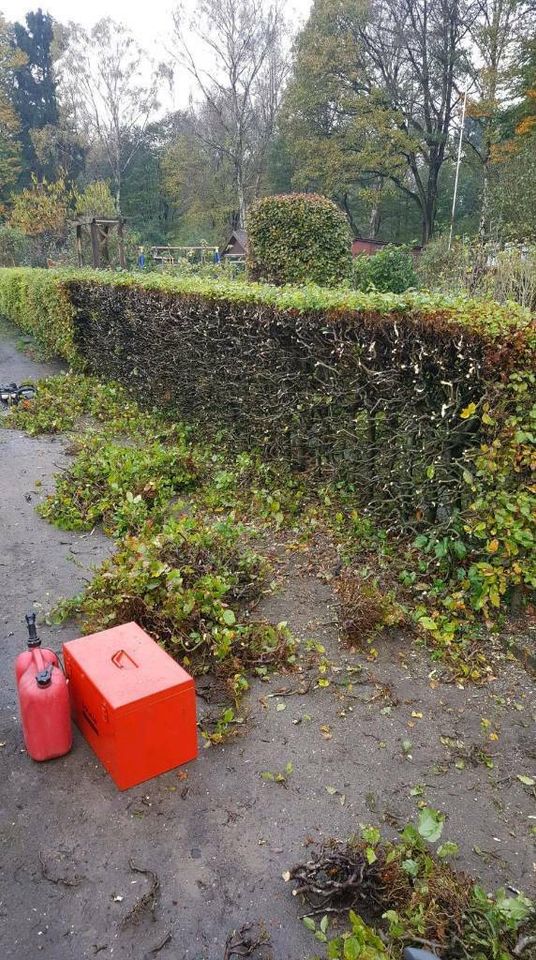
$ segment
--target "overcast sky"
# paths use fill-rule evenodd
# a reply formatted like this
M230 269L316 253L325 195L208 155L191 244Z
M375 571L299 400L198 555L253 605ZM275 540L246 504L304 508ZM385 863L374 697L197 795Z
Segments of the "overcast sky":
M168 46L171 27L171 11L175 5L172 0L106 0L88 0L84 3L74 3L70 0L45 0L41 3L37 0L0 0L0 9L8 21L23 21L27 11L40 7L49 13L58 21L66 23L73 19L87 27L92 26L98 19L107 16L128 25L141 45L145 47L156 60L166 59L166 43ZM293 33L307 17L313 0L288 0L285 6L285 12ZM178 76L172 102L166 106L183 106L187 102L189 82L186 77ZM190 0L188 7L195 7L196 0Z

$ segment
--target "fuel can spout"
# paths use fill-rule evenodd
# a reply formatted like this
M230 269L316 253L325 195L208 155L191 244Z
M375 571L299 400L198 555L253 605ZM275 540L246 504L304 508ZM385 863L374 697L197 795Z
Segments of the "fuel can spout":
M32 612L28 614L27 613L25 618L29 635L27 642L28 648L30 649L41 646L41 641L37 633L36 618L36 614Z

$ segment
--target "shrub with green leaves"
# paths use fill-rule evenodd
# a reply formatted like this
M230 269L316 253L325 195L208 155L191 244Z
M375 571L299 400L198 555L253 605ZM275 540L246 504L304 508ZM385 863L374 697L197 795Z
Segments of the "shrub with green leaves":
M31 258L31 241L23 232L13 227L4 224L0 224L0 267L14 267L28 262Z
M413 257L408 251L400 247L388 246L372 256L360 255L355 257L352 264L351 285L355 289L365 291L374 290L385 292L402 293L408 289L417 287L418 283Z
M348 276L351 263L351 237L348 222L341 210L331 201L324 197L313 194L291 194L261 198L249 210L247 226L249 245L248 271L252 279L278 284L299 284L311 282L327 286L335 286Z

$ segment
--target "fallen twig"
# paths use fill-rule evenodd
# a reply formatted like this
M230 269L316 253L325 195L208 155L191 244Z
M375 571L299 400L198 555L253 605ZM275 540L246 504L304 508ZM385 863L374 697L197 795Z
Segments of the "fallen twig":
M130 869L147 877L150 882L150 888L144 895L137 900L131 909L122 920L121 925L123 927L130 923L137 924L143 912L148 909L151 914L153 922L156 920L155 914L160 887L160 882L158 877L153 871L136 866L131 858L129 862Z
M171 941L172 935L171 931L167 931L167 932L155 946L148 951L149 954L153 954L155 955L162 950L165 945Z
M243 925L239 930L232 931L227 938L223 960L231 960L232 957L248 957L252 955L255 950L262 946L271 946L271 939L262 922ZM257 931L252 935L248 934L257 926Z
M306 695L311 689L312 682L311 681L300 688L280 688L279 690L266 694L266 698L284 697L296 695Z
M39 852L39 859L41 867L41 871L43 878L56 885L60 884L67 887L76 887L81 883L83 878L76 875L71 879L59 876L55 877L51 875L43 855L42 852Z

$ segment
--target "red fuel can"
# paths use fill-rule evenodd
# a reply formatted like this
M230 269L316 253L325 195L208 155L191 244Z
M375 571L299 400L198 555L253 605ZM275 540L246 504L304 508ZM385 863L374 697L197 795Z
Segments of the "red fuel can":
M65 669L68 679L73 718L80 730L119 788L126 789L194 759L197 754L196 706L193 678L135 623L131 622L65 643L63 647Z
M66 681L55 654L51 651L46 649L41 650L35 627L35 614L26 618L30 632L29 649L17 657L15 669L23 733L26 748L30 756L37 761L43 761L64 755L70 751L72 744L69 698Z

